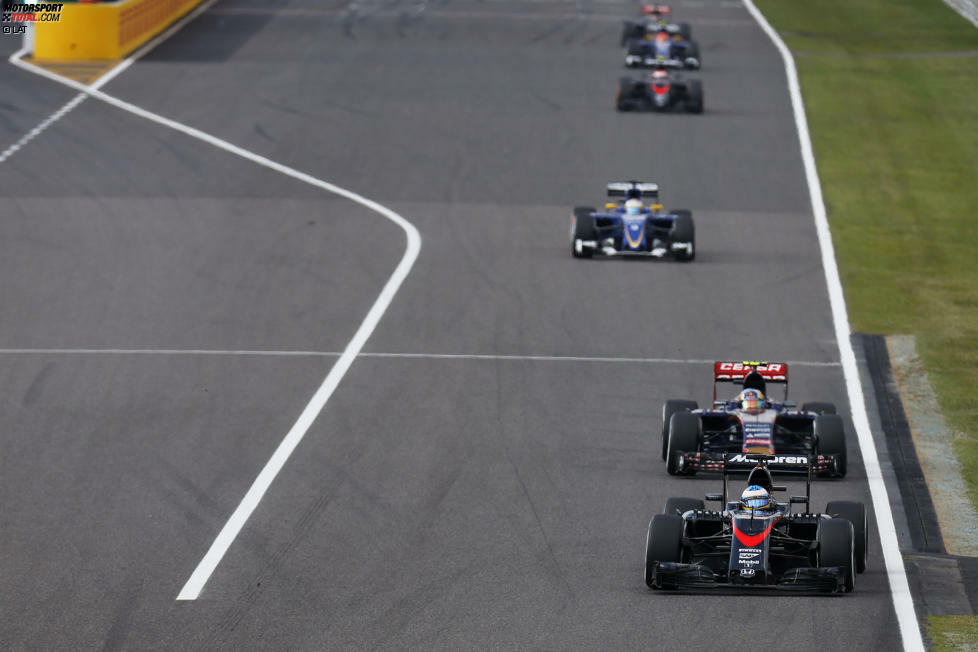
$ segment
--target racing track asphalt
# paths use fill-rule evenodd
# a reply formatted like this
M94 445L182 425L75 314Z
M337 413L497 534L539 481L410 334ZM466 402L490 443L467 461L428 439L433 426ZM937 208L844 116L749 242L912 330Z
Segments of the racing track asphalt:
M780 60L744 9L735 3L674 2L676 15L689 18L704 54L705 115L618 115L611 107L621 60L617 22L635 9L626 2L360 2L354 15L345 3L221 2L104 88L107 92L379 201L413 221L423 235L422 255L365 350L396 353L644 357L679 360L660 363L366 357L356 362L197 600L177 603L175 596L333 361L328 357L2 353L3 454L0 458L0 639L12 647L133 649L634 648L746 649L790 643L798 649L896 649L900 643L876 536L855 594L840 597L652 594L641 581L645 527L668 496L712 492L713 479L670 479L658 455L659 410L666 397L710 398L710 366L682 360L749 357L830 364L792 368L792 397L846 403L814 232ZM345 345L402 253L403 234L376 214L89 99L1 166L0 349L104 348L338 351ZM699 230L695 263L573 260L565 240L570 206L600 202L604 182L624 177L659 181L666 206L692 208ZM0 134L10 142L72 96L47 81L4 66ZM853 439L849 479L815 485L816 507L841 497L871 502Z

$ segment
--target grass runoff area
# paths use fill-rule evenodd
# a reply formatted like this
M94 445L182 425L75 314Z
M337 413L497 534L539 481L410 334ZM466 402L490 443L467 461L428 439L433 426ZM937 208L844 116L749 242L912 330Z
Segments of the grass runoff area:
M955 439L954 450L963 467L971 499L978 507L978 29L939 0L754 0L793 52L798 69L815 153L853 330L871 334L915 334L918 350ZM977 649L978 617L933 617L930 634L937 649Z

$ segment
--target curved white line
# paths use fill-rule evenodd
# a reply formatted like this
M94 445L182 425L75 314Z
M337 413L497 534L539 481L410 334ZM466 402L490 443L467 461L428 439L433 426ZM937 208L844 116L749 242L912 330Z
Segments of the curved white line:
M381 204L355 193L249 151L206 133L156 114L77 82L60 77L12 56L10 63L80 91L86 95L143 118L191 137L285 175L348 199L378 213L394 223L404 231L407 241L405 253L360 326L320 386L256 479L178 595L176 600L195 600L271 484L326 404L381 319L419 255L421 244L420 234L409 221Z
M785 44L751 0L743 0L745 6L780 52L784 65L817 233L831 306L834 326L854 423L872 497L893 601L904 647L907 652L924 652L924 647L900 549L889 500L867 414L862 386L850 337L851 334L844 295L839 274L808 128L806 115L793 56Z

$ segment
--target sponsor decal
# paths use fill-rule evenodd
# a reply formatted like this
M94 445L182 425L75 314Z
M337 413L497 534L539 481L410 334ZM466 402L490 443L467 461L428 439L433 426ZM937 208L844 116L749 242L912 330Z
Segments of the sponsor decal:
M749 568L745 568L740 570L740 575L744 577L752 577L755 575L755 571L753 569Z
M809 459L805 456L799 455L795 456L789 455L777 455L772 459L768 458L769 463L792 465L800 464L807 465ZM753 463L757 461L746 454L741 453L729 456L727 459L727 463Z
M784 373L786 369L786 365L782 363L771 363L767 364L753 363L723 362L718 364L719 370L723 371L744 372L748 372L755 369L759 372L780 373Z

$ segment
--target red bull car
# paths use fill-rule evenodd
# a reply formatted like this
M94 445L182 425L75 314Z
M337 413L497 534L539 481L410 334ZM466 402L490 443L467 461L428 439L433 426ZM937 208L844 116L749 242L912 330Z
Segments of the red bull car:
M713 403L709 409L701 409L693 400L667 400L663 407L662 436L662 455L670 475L692 475L700 471L720 471L728 454L812 455L813 471L820 476L844 477L847 470L846 434L843 421L832 404L820 402L804 403L799 410L796 403L788 401L788 367L786 363L718 361L714 363ZM731 400L716 400L718 382L741 384L742 391ZM772 400L767 393L768 384L785 386L783 401Z
M691 26L687 23L678 23L670 22L671 12L671 7L666 5L644 4L641 9L642 19L635 21L624 21L620 45L624 46L631 39L642 39L648 34L660 31L665 31L671 35L677 35L687 41L691 39Z
M806 457L789 459L759 455L741 455L753 468L747 477L747 488L733 500L728 494L727 464L722 465L723 477L722 493L705 495L706 501L720 502L722 510L706 510L704 501L690 498L669 498L662 514L655 515L649 525L646 547L645 582L650 589L761 588L795 591L850 592L854 590L856 574L864 571L867 563L868 525L865 506L858 501L830 501L822 513L810 512L812 465ZM769 467L800 467L808 472L805 496L790 496L787 502L778 502L773 495L786 490L784 486L774 485ZM793 512L795 504L803 505L803 511Z
M702 82L694 79L687 80L683 75L660 68L644 78L620 78L615 108L619 111L686 111L692 113L702 113L704 105Z
M571 254L577 258L589 258L595 255L614 256L643 256L659 258L668 257L681 261L691 261L695 255L695 233L691 210L680 209L664 212L661 203L644 204L643 200L658 201L658 184L627 180L607 184L608 196L618 201L606 203L603 210L588 206L576 206L571 218L570 233Z

